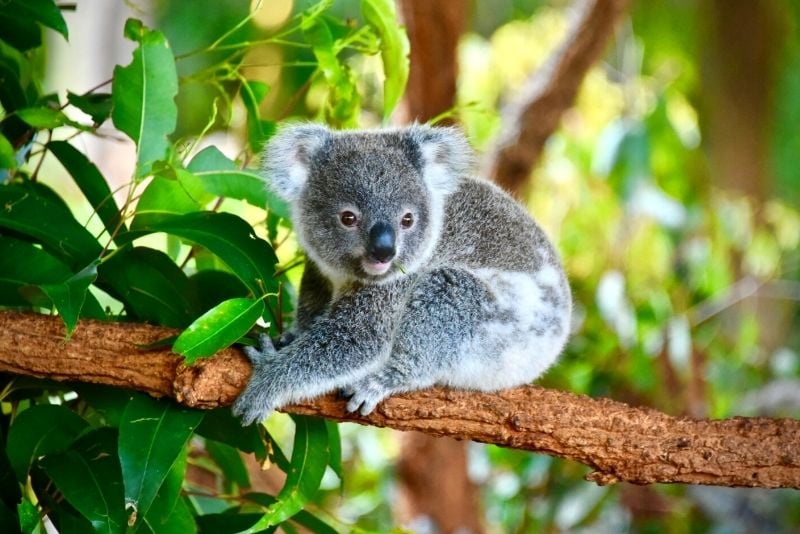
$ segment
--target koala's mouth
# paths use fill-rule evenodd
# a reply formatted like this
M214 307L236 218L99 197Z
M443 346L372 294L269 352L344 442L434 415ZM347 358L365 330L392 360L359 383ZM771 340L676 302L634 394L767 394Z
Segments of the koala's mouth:
M387 273L390 269L392 265L391 261L386 262L382 262L368 259L362 259L361 265L364 271L369 275L375 276L379 276Z

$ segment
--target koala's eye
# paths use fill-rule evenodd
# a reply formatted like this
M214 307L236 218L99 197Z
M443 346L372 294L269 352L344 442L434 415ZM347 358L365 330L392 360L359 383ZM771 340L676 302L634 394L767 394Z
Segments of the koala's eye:
M404 214L401 220L401 224L402 228L406 229L410 228L413 224L414 223L414 219L412 213L408 212L408 213Z
M341 224L347 227L352 227L356 225L358 221L358 218L355 213L346 210L346 211L341 212L339 216Z

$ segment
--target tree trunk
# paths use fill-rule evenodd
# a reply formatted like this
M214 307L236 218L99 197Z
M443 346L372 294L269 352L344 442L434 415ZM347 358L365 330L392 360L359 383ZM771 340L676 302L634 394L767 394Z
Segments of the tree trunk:
M485 174L511 194L520 197L523 190L548 138L556 129L564 112L572 106L583 79L591 66L600 58L618 22L627 8L628 0L576 0L573 5L573 19L565 39L540 68L530 75L519 92L503 110L501 130L492 152L487 159Z
M467 457L465 444L451 439L438 439L414 431L401 437L401 455L397 465L400 498L395 512L400 523L408 526L423 521L432 523L437 532L482 532L476 487L467 476ZM465 25L468 6L466 0L450 0L443 2L424 0L401 0L399 4L401 16L406 27L410 43L410 70L408 84L397 118L401 122L425 122L452 108L455 103L457 72L457 46Z

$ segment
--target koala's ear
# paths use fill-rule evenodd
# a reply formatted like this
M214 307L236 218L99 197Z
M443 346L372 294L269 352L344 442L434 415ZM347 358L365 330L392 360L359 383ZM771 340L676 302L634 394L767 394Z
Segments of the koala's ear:
M475 162L475 154L461 131L452 127L433 127L422 125L413 125L408 130L408 134L411 140L418 146L422 161L422 168L423 176L431 190L446 195L455 191L462 177L473 173Z
M326 141L331 135L331 131L323 126L311 124L299 124L283 127L270 139L263 153L263 169L269 188L286 201L294 202L300 195L308 178L310 164L315 153Z

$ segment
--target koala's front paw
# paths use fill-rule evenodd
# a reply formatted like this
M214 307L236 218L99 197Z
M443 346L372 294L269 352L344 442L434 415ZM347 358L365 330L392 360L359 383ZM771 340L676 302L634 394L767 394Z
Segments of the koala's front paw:
M367 377L359 381L352 386L340 390L341 394L349 398L346 410L351 413L358 411L362 415L367 415L372 412L380 401L391 395L392 391L384 386L377 380L371 377Z
M246 355L250 361L255 375L255 370L274 360L278 357L278 352L274 346L270 337L266 334L260 334L258 338L258 344L256 347L246 346L243 349Z
M244 351L252 364L252 371L250 379L247 385L235 402L232 409L234 416L241 417L243 427L264 419L281 404L278 393L277 388L281 374L278 363L278 354L268 336L262 335L259 339L259 347L245 347Z

